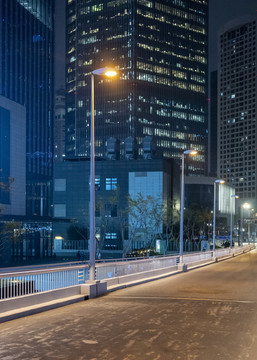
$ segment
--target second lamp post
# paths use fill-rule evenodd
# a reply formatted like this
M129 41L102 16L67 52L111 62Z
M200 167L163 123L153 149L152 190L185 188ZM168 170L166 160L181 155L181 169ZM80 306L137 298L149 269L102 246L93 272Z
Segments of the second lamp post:
M233 198L234 200L234 201L240 197L237 195L231 195L231 203L230 205L231 209L231 213L230 228L230 246L232 249L233 241Z
M219 184L224 184L225 182L225 181L221 179L214 181L214 196L213 213L213 251L215 251L216 229L216 185Z
M180 217L180 251L179 253L180 257L180 261L182 264L183 256L183 222L184 204L184 159L185 155L189 155L193 156L198 154L199 153L195 150L187 150L183 152L182 156L182 160L181 179L181 203L180 208L181 206Z

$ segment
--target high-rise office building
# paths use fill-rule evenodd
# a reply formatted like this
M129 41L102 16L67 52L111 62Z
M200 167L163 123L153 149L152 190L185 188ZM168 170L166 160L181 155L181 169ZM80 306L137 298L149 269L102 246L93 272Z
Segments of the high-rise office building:
M243 22L230 23L224 30L220 37L220 59L218 73L218 176L235 186L236 192L242 201L256 199L256 113L257 109L256 96L256 75L257 71L256 64L256 17Z
M54 161L60 162L64 160L63 159L65 155L65 91L64 89L60 89L56 91L55 102L55 112L54 133Z
M209 149L208 153L209 157L208 162L208 174L211 176L217 177L217 96L218 92L217 87L217 69L216 71L212 71L210 75L210 88L209 111L209 133L208 131L209 137L208 141L209 145Z
M116 80L110 80L97 76L95 80L95 118L96 156L105 156L106 139L116 137L122 145L127 137L132 137L137 144L139 156L143 154L142 145L144 137L149 136L154 139L159 154L181 160L181 153L189 148L198 149L199 155L190 163L188 168L191 173L203 174L206 170L207 150L207 46L208 6L206 0L86 0L67 0L66 75L67 104L66 109L66 156L90 156L90 100L91 94L90 75L93 70L107 66L114 67L119 72Z
M53 47L54 43L53 34L54 2L50 0L1 0L0 6L0 95L26 107L26 216L49 216L50 183L52 176L52 139L53 105L54 100L53 93L53 58L54 52Z
M24 216L26 213L26 200L25 202L26 187L26 111L25 107L4 97L0 96L0 211L1 215L11 215L13 220L13 216Z

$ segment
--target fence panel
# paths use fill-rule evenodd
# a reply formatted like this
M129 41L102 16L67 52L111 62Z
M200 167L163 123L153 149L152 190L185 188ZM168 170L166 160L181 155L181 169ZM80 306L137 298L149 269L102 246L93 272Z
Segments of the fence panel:
M89 279L88 265L84 265L82 266L78 266L66 268L59 268L40 270L34 270L23 272L6 273L0 274L0 299L6 299L15 297L44 292L52 290L60 289L76 285L82 284Z

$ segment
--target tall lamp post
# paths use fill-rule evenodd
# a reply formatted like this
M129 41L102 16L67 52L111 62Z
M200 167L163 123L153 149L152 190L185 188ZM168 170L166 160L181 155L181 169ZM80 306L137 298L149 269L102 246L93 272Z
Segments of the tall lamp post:
M244 239L244 209L248 209L250 208L250 204L246 202L247 203L243 203L241 209L241 238L242 244L240 245L243 245Z
M232 209L233 202L233 198L235 202L235 199L237 199L240 197L237 195L231 195L231 205L230 203L231 209L231 215L230 230L230 246L232 249L233 237L233 207Z
M217 184L224 184L225 182L225 181L221 179L214 181L214 197L213 214L213 251L215 251L215 247L216 233L216 188Z
M252 208L253 209L249 209L249 215L248 230L248 243L249 243L251 239L252 241L251 230L251 225L253 221L253 217L254 209Z
M89 277L90 281L95 281L95 254L96 250L95 229L95 147L94 142L95 144L94 133L94 75L102 76L104 75L108 77L112 77L118 74L116 71L110 68L105 67L92 71L91 76L91 145L90 149L91 153L90 160L90 239L89 260L90 272Z
M184 159L185 155L189 155L193 156L198 154L199 153L195 150L187 150L183 152L182 156L182 160L181 179L181 202L180 221L180 254L179 252L180 258L180 263L182 263L183 257L183 222L184 204Z

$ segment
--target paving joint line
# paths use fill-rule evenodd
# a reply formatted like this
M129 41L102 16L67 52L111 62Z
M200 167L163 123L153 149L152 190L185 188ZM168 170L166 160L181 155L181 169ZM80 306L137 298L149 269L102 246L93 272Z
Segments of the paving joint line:
M121 299L146 299L153 300L151 299L158 300L179 300L194 301L198 301L217 302L223 302L240 303L253 304L257 304L257 301L251 300L241 300L227 299L223 299L203 298L177 297L165 296L122 296L112 295L112 298Z

